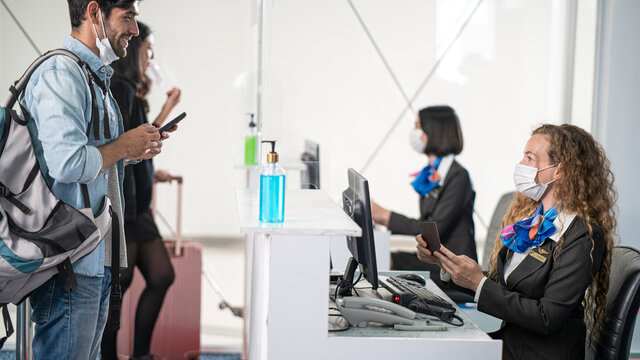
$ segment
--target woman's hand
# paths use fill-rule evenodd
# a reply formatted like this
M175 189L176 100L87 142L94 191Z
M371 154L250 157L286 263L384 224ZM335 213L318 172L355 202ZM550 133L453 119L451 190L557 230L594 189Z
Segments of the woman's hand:
M441 266L439 258L436 257L434 253L430 251L427 247L428 246L426 242L422 237L422 235L417 235L416 238L417 244L416 246L418 259L424 262L434 264Z
M456 285L475 291L484 276L481 267L476 262L465 255L458 256L442 246L439 251L434 252L434 256L438 258L440 262L440 266L450 275Z
M379 205L372 200L371 202L372 220L376 223L386 226L388 226L391 213L391 211L384 208Z
M181 96L181 90L175 87L167 92L167 98L160 112L156 118L153 123L157 127L161 127L166 120L173 108L180 102ZM161 134L163 140L168 138L168 132L172 132L177 130L177 125L166 131Z
M172 180L172 176L168 171L159 169L155 171L154 176L154 182L169 182Z
M173 88L167 92L167 98L164 105L163 106L163 111L167 111L168 114L180 101L181 97L181 91L179 88L175 87Z

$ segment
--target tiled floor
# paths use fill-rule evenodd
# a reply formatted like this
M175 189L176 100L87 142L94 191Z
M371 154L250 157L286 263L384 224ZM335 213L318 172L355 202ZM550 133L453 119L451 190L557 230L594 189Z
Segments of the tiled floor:
M229 309L221 310L219 306L221 299L214 290L215 284L210 283L209 278L220 288L232 306L241 306L244 302L244 280L245 266L244 239L214 240L201 241L204 245L203 258L203 270L204 274L202 286L202 306L201 345L203 350L230 351L241 352L243 320L233 315Z

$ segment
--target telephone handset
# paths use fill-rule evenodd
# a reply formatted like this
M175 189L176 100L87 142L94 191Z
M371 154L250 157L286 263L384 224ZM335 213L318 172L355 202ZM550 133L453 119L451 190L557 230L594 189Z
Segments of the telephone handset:
M416 313L408 308L380 299L349 296L337 300L336 302L343 317L348 321L351 326L360 327L366 327L368 322L374 322L386 325L402 324L407 325L413 325L416 318Z

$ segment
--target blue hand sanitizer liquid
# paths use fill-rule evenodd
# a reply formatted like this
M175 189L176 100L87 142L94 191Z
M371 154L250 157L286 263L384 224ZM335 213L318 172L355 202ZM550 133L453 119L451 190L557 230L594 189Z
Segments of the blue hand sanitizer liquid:
M261 168L260 175L260 192L259 219L261 222L276 223L282 223L284 219L285 191L285 171L278 163L279 157L275 150L275 141L262 141L272 143L272 151L267 154L267 163Z
M284 222L284 202L285 180L285 175L260 175L260 221L265 222Z

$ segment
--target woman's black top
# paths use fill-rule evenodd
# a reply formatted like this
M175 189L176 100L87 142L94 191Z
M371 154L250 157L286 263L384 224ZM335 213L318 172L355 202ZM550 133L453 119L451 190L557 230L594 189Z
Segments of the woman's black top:
M144 160L136 164L130 164L125 167L125 174L123 187L125 202L125 224L134 220L141 214L149 211L152 197L154 170L152 160ZM124 131L128 131L148 122L143 102L136 94L135 86L124 78L115 75L111 81L111 91L120 109L123 119Z
M420 198L420 219L412 219L392 211L388 226L388 229L394 234L416 235L420 234L419 221L436 221L441 243L456 255L466 255L472 259L477 260L477 256L474 236L474 223L472 218L475 195L467 170L454 160L443 183L430 192L428 196Z
M456 255L466 255L477 262L477 254L475 241L474 224L472 216L475 197L475 192L472 187L468 171L454 160L442 184L433 189L427 196L419 199L421 215L419 219L412 219L392 211L389 221L388 228L393 234L416 235L420 234L419 221L436 221L441 243ZM473 297L456 289L447 288L440 279L440 268L436 265L423 262L418 259L415 252L408 252L399 251L391 253L392 270L431 271L430 278L453 300L457 302L468 302L473 301Z

